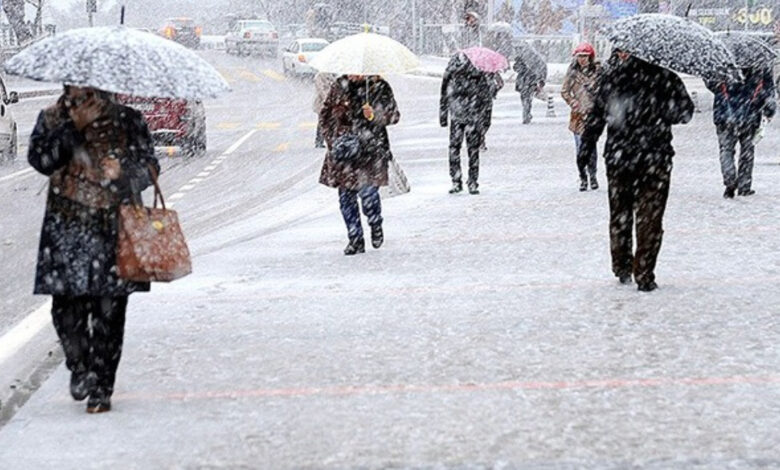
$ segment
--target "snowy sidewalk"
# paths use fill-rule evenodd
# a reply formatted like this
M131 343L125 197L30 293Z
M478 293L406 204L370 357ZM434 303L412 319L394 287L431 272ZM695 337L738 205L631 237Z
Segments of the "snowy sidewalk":
M436 126L436 87L431 85L425 98L412 97L401 103L405 124L391 131L394 153L411 179L412 194L384 201L386 245L349 259L340 253L346 241L334 191L316 185L316 173L291 188L300 197L194 240L195 275L131 298L123 357L112 412L91 417L67 395L67 372L62 366L0 433L0 468L110 469L301 468L627 468L747 468L780 466L780 340L777 288L780 284L780 168L777 164L777 125L758 149L754 198L721 199L714 133L706 113L676 132L677 154L656 293L642 294L613 280L609 267L606 186L601 167L601 191L578 193L571 137L564 118L537 117L531 126L522 126L513 93L502 93L482 163L482 195L447 195L446 131Z

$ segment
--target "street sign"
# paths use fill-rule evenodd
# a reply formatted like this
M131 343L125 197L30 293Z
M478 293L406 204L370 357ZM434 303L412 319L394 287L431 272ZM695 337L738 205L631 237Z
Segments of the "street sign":
M97 0L86 0L86 12L89 13L96 13L97 11Z

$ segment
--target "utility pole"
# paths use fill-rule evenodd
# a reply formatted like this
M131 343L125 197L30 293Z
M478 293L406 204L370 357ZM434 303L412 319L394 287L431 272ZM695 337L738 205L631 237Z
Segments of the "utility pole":
M487 25L490 25L494 23L495 7L495 1L493 0L488 0L487 11Z

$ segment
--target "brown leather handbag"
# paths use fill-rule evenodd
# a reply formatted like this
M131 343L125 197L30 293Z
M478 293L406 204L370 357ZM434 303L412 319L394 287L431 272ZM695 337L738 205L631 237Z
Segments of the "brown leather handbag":
M185 276L192 272L190 253L175 211L166 209L163 197L154 171L150 170L155 191L154 207L150 208L134 204L124 204L119 206L119 231L117 257L117 266L119 278L136 282L169 282ZM158 198L162 208L157 207Z

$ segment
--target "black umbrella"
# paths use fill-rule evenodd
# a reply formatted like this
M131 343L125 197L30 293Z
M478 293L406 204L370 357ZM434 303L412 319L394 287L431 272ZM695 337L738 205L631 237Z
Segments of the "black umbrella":
M749 34L738 32L721 32L714 34L717 38L724 42L733 55L736 62L739 67L770 67L778 55L765 42Z
M709 80L740 80L740 74L731 51L708 29L687 19L675 16L662 14L642 14L621 19L615 22L609 30L609 38L615 48L623 50L647 62L679 72L697 76Z

